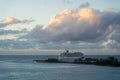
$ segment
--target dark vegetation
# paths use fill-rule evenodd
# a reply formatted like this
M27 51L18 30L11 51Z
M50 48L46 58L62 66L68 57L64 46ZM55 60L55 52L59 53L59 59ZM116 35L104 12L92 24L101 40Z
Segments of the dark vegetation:
M48 58L48 59L43 62L46 62L57 63L59 62L58 59L52 58Z
M101 59L95 58L85 58L84 60L80 59L75 60L74 63L81 64L91 64L105 66L113 66L120 67L120 62L118 61L119 60L112 56L110 57L109 57L106 59L99 58Z
M85 58L83 57L79 59L77 59L73 62L69 62L59 61L58 59L54 58L49 58L45 60L33 60L36 62L42 62L55 63L68 63L81 64L90 64L104 66L111 66L120 67L120 63L117 58L116 58L112 56L105 59L101 58L100 59L96 58Z

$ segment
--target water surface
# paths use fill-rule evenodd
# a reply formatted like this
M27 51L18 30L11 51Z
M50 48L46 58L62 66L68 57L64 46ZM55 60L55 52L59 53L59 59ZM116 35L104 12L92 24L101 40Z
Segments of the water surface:
M1 57L0 55L0 80L119 80L120 78L120 68L118 67L112 67L102 66L88 65L76 64L60 63L37 63L32 61L33 59L37 59L41 57L35 56L31 57L25 56L13 56L9 57L7 56ZM43 59L43 56L42 57Z

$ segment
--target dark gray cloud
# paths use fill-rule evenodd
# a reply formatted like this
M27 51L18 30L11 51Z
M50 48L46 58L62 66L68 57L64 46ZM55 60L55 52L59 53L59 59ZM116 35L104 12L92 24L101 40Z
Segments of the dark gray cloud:
M3 27L5 27L9 25L21 23L29 23L33 21L33 20L30 19L29 21L28 19L20 20L19 19L12 17L7 17L6 19L0 22L0 28Z
M82 4L81 3L80 8L82 8L89 7L90 5L91 4L87 2Z
M78 44L79 43L67 42L62 43L60 42L55 42L57 43L50 42L40 43L35 41L27 40L26 41L17 39L18 40L8 39L6 40L0 40L0 48L7 49L11 48L14 49L27 49L31 48L35 49L33 48L47 49L57 49L55 50L64 49L74 49L72 50L77 49L95 49L93 48L101 49L102 48L98 43L96 44L87 43L86 45L86 43L82 43L82 42Z
M120 42L120 31L116 31L118 32L114 32L111 36L110 39L114 40L118 42Z
M22 31L14 30L8 30L0 29L0 35L3 35L14 34L26 33L29 32L25 29L21 30Z
M43 43L48 42L48 39L50 39L50 36L48 31L41 29L44 27L41 25L37 25L35 28L26 35L19 37L22 39L26 38L24 39L34 40L32 41Z
M26 49L35 47L35 43L33 41L32 43L29 41L25 41L15 40L11 39L13 40L7 39L5 40L0 40L0 48L7 49L11 48L16 49Z

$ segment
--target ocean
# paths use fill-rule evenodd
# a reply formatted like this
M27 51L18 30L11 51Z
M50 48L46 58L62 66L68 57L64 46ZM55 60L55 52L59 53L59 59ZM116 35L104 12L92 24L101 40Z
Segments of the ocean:
M32 60L41 59L45 59L49 57L53 57L55 58L58 56L56 55L0 55L0 80L120 80L120 67L115 67L103 66L89 65L79 64L61 63L37 63L32 61ZM86 57L90 57L105 58L112 55L86 55ZM114 56L120 60L120 55L114 55Z

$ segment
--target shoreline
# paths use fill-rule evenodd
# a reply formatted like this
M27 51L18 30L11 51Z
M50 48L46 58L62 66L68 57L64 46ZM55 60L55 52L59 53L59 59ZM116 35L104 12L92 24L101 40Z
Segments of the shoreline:
M91 65L104 66L118 67L120 67L120 61L117 60L119 59L117 59L112 56L110 57L109 57L106 59L99 58L101 59L95 58L90 58L78 59L74 60L74 62L60 61L59 59L55 58L49 58L45 60L34 60L32 61L37 62L40 63L38 62L51 63L65 63L78 64L82 64Z

